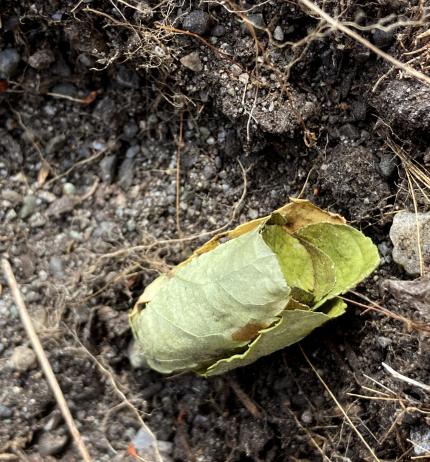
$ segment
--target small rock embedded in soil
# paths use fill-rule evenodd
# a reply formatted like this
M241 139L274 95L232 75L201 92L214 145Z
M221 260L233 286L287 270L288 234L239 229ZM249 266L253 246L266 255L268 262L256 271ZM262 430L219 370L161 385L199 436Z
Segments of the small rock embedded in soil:
M37 207L37 198L33 195L28 195L24 197L23 202L23 206L19 214L21 219L25 219L32 215L35 211Z
M219 24L212 29L211 34L212 36L217 37L221 37L226 33L225 28L223 25Z
M64 276L64 267L63 262L61 258L57 256L52 256L49 262L49 268L50 272L54 277L63 278Z
M24 346L17 346L14 350L10 359L13 366L16 370L21 371L26 371L31 369L35 367L37 363L36 356L34 352L31 348Z
M381 173L384 177L388 179L392 177L396 171L397 167L397 160L395 156L387 153L383 153L381 157L379 164L379 169Z
M394 124L402 130L410 131L423 130L429 131L430 127L430 87L423 83L412 80L392 80L380 94L375 102L375 106L381 116L390 124Z
M278 25L275 29L273 33L273 38L278 41L282 42L284 39L284 33L282 27Z
M75 195L76 193L76 187L71 183L68 182L63 185L63 193L67 195Z
M203 66L200 59L199 54L197 51L195 51L191 53L187 55L186 55L180 59L181 64L191 70L195 72L200 72L203 70Z
M247 18L249 22L253 25L258 29L263 28L267 27L266 26L263 14L259 13L255 13L257 14L249 14Z
M117 71L115 75L115 79L118 84L124 88L131 89L138 89L140 86L140 78L138 74L134 71L122 65L117 66Z
M416 275L420 273L420 255L418 247L417 232L417 224L419 228L421 244L421 252L423 261L424 269L429 269L430 265L430 213L425 213L399 212L394 217L392 226L390 230L390 238L394 245L393 252L393 260L404 268L407 273L411 275Z
M12 416L13 414L12 410L8 407L0 403L0 419L6 419Z
M130 147L129 147L126 152L126 157L131 159L135 157L140 151L141 150L141 146L139 145L134 145Z
M183 29L188 31L199 35L203 35L209 30L210 26L210 18L209 14L201 10L194 10L184 17L182 24Z
M59 151L66 143L66 137L64 134L60 134L51 138L47 143L45 149L46 154L50 155Z
M12 48L0 52L0 78L9 79L14 76L18 68L21 58L17 50Z
M105 157L100 163L100 176L103 182L110 184L112 183L114 178L116 166L117 164L117 159L116 155L112 155Z
M28 64L33 68L37 70L43 70L48 68L51 64L55 62L55 57L52 51L48 49L42 49L37 51L32 55L28 58Z
M14 205L19 204L23 199L22 195L14 191L9 189L4 189L1 193L2 198L7 201Z
M414 444L414 453L417 455L424 455L430 452L430 429L427 426L423 427L416 427L410 430L410 437Z
M133 182L134 174L134 159L126 157L120 166L118 176L118 184L125 190L129 189Z
M57 454L63 450L66 445L68 441L68 435L57 435L50 433L43 433L40 438L38 442L39 454L42 456L49 456Z

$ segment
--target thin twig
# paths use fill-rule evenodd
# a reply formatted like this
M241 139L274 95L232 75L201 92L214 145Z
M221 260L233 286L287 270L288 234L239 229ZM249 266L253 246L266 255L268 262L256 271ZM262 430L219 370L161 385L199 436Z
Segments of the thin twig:
M358 430L331 390L325 382L314 366L311 362L301 346L300 347L301 351L306 361L309 365L330 396L337 406L351 427L368 450L372 456L375 461L380 462L380 459L378 458L373 450L364 438L362 434Z
M396 371L390 366L382 361L382 365L386 371L390 373L393 377L404 382L422 389L428 392L430 392L430 386L410 378Z
M88 451L76 426L64 396L49 362L44 351L33 325L22 297L10 264L7 259L2 259L2 265L5 277L12 293L14 300L19 312L21 320L43 371L60 409L69 430L84 461L92 462Z
M234 380L227 376L226 379L227 382L234 392L237 397L252 416L258 419L262 419L263 415L258 406L243 390Z
M75 339L84 353L91 359L110 382L113 389L121 400L121 404L129 408L136 417L140 424L145 430L152 440L152 444L155 454L156 462L163 462L163 459L160 453L156 437L149 427L147 426L138 410L132 403L121 389L116 380L112 372L97 359L84 345L79 338L76 333L69 330L69 331Z
M415 69L407 64L403 63L392 56L386 53L374 45L366 39L339 21L333 18L312 2L309 0L301 0L299 1L314 13L331 25L333 28L338 29L355 40L360 43L373 52L403 71L423 82L430 85L430 77Z
M176 225L178 237L182 239L182 232L180 224L180 185L181 163L181 151L183 143L183 112L180 113L179 128L179 132L177 144L176 155L176 203L175 201L176 209Z

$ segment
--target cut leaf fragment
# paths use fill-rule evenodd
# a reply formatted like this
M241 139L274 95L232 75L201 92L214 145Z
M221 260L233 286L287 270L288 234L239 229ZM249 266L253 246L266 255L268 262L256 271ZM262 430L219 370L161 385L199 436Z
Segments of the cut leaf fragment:
M374 270L380 260L376 248L362 233L347 225L342 217L322 210L307 201L295 200L270 215L241 225L212 239L169 273L158 278L146 288L130 316L130 321L135 338L144 350L147 363L158 372L167 373L191 370L206 376L218 374L250 363L261 357L299 341L317 327L344 312L345 304L335 296L354 286ZM221 243L221 237L228 241Z

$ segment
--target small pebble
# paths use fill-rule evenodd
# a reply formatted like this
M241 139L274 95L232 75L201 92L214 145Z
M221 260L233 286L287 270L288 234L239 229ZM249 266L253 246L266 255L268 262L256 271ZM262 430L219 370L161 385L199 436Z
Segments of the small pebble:
M195 51L191 53L187 55L186 55L180 59L181 64L191 70L195 72L200 72L203 70L203 66L200 59L199 54L197 51Z
M45 150L46 154L50 155L55 153L59 151L66 143L66 137L64 134L60 134L51 138L47 143L45 147Z
M131 232L135 231L136 227L136 223L133 219L129 219L131 220L127 221L127 225L126 223L127 229L130 233Z
M17 216L17 215L16 211L12 208L10 209L9 209L5 216L5 220L6 222L10 222L14 220Z
M130 147L129 147L126 152L126 157L131 159L135 157L140 151L141 149L140 145L135 145Z
M0 420L1 418L5 419L11 417L13 413L12 410L8 407L0 403Z
M48 49L42 49L37 51L28 58L28 64L33 68L37 70L41 70L49 68L50 65L55 62L55 57L52 51Z
M255 27L255 31L258 35L262 35L260 34L265 33L260 29L264 29L266 26L263 14L259 13L255 13L257 14L249 14L247 18L250 23L254 25ZM247 25L243 24L243 30L249 32L248 27L250 27L249 23Z
M129 189L133 182L134 176L134 159L126 157L120 166L118 176L118 184L125 190Z
M135 122L134 121L130 121L130 122L124 125L123 130L123 134L125 138L130 139L134 138L138 132L139 128Z
M17 50L12 48L0 52L0 78L9 79L14 76L18 68L21 58Z
M282 27L278 25L275 29L273 33L273 38L278 41L282 42L284 39L284 33Z
M64 276L64 267L63 262L61 258L57 256L53 256L50 258L49 265L49 269L51 274L55 277L59 278L63 278Z
M103 182L110 184L112 183L114 178L116 166L117 164L117 159L116 155L109 155L111 156L107 156L99 163L100 169L100 176Z
M302 413L301 418L302 422L308 425L312 423L313 421L313 416L311 411L310 410L306 410Z
M381 155L381 156L379 164L379 169L381 173L385 178L390 179L395 173L397 169L397 160L395 156L387 153L385 153Z
M188 31L199 35L203 35L209 30L210 24L210 18L209 14L201 10L194 10L184 17L182 24L183 29Z
M138 89L140 86L140 78L138 74L134 70L130 69L123 65L119 65L115 74L115 79L118 84L124 88L131 89Z
M23 199L22 195L14 191L9 189L4 189L1 193L2 198L15 205L16 204L20 203Z
M91 143L91 147L96 150L99 151L105 150L107 148L106 143L105 143L102 141L95 140Z
M199 126L199 131L202 139L205 140L211 135L211 134L210 130L206 127L205 126L201 126L200 128Z
M38 198L47 203L51 203L57 200L57 196L53 193L49 191L42 190L38 192Z
M217 37L222 37L225 33L225 28L223 25L219 24L212 29L211 34L212 36Z
M43 433L39 439L38 446L39 454L44 457L51 456L57 454L63 450L66 445L68 441L68 435L58 435L50 433Z
M75 195L76 193L76 187L71 183L68 182L63 185L63 193L67 195Z
M230 67L231 72L233 76L238 77L241 73L242 75L242 67L237 64L232 64Z
M168 441L158 440L157 443L158 448L160 452L166 454L170 455L173 451L173 443L172 443Z
M430 266L430 213L416 213L405 211L396 214L393 219L393 223L390 230L390 238L394 246L392 254L393 260L404 268L407 273L411 275L416 275L420 273L420 256L422 255L424 268ZM420 233L420 239L422 244L421 249L421 255L418 251L417 238L417 226L419 227Z
M26 371L35 367L37 363L36 356L34 352L31 348L24 346L17 346L14 350L10 359L13 366L16 370L21 371Z
M70 238L76 241L81 242L85 239L84 238L83 234L75 230L70 230L69 233L68 232Z
M244 84L247 84L249 81L249 74L247 73L243 73L239 75L238 80Z
M392 344L392 340L389 338L382 336L377 336L376 339L377 343L383 348L385 348Z
M25 219L32 215L35 211L37 207L37 198L33 195L28 195L24 197L23 202L23 206L20 211L19 216L20 214L20 218Z

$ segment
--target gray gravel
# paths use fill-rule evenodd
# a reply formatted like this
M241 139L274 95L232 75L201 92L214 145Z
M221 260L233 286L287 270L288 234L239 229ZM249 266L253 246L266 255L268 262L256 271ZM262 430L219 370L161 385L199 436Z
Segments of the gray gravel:
M420 273L420 256L417 237L417 224L419 229L421 242L421 252L423 260L424 269L428 269L430 264L430 213L420 213L416 214L411 212L399 212L394 217L392 226L390 230L390 238L394 245L393 254L393 258L395 262L403 267L408 274L412 275L416 275Z
M209 30L210 26L210 18L209 14L201 10L194 10L184 17L182 24L183 29L199 35L203 35Z
M102 180L103 181L108 184L112 183L115 175L115 171L117 163L117 156L115 155L111 155L106 157L99 163L100 169L100 176Z
M20 55L16 49L12 48L0 52L0 78L9 79L14 76L18 68L21 59Z
M28 195L24 197L23 202L23 206L19 214L21 219L25 219L31 216L36 210L38 204L37 202L37 198L33 195Z
M14 350L10 359L12 365L16 370L24 372L35 367L37 363L36 356L34 352L31 348L24 346L17 346Z
M63 450L68 441L68 435L58 435L51 433L43 433L40 438L38 442L39 454L42 456L51 456L57 454Z

